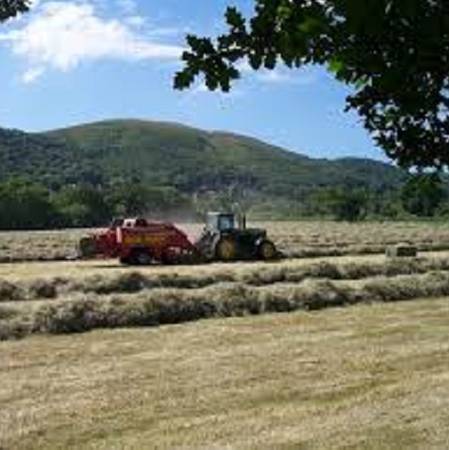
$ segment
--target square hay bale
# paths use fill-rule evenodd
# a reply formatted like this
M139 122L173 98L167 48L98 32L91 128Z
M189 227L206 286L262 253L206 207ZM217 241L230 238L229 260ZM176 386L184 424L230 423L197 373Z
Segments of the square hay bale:
M399 258L403 257L412 258L417 257L418 253L418 250L416 246L406 243L401 243L396 245L388 247L386 250L386 256L390 258Z

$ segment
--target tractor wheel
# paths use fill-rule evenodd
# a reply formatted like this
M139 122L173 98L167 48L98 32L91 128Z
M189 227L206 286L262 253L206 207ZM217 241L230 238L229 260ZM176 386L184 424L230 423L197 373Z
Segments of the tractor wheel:
M129 258L130 264L142 266L149 265L152 263L152 259L150 254L147 250L143 249L136 249L134 250L133 250Z
M275 259L277 255L277 251L275 245L270 241L266 240L261 243L259 247L258 252L260 259L264 260L266 261Z
M235 241L228 239L223 239L218 242L216 246L216 258L219 260L227 262L227 261L231 261L235 259L237 255L237 247Z

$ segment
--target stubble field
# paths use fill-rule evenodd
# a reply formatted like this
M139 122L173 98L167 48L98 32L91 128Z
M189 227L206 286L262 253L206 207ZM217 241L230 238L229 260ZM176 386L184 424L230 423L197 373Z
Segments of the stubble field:
M449 417L445 412L449 395L449 300L449 228L442 224L410 223L372 223L291 222L261 224L288 258L276 262L133 268L122 267L115 261L73 261L74 245L83 231L0 233L0 341L0 448L215 448L449 448ZM418 259L388 259L383 256L386 246L406 241L421 249ZM190 235L198 234L198 226L187 226Z

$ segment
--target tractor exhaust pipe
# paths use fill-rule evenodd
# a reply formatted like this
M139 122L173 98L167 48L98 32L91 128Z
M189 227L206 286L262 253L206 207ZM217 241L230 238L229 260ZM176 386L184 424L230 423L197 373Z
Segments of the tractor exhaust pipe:
M246 215L244 214L239 214L238 217L238 228L241 230L246 230L247 223L246 220Z

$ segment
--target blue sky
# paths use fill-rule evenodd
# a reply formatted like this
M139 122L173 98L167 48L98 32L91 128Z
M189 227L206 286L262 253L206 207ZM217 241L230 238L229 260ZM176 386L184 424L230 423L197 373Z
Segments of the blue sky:
M238 81L230 94L209 93L200 82L189 91L177 92L172 89L172 77L180 65L178 56L183 47L185 34L189 32L205 35L215 35L223 30L223 12L228 2L224 0L193 1L179 0L73 0L69 1L35 0L32 12L0 26L0 126L37 131L110 118L137 118L178 122L210 130L226 130L250 135L313 157L329 157L352 156L384 159L382 152L375 147L356 115L343 113L348 88L337 82L321 68L306 68L294 72L281 68L273 72L252 72L243 66L243 79ZM252 0L234 0L233 4L250 14L253 4Z

